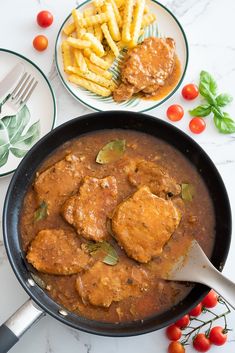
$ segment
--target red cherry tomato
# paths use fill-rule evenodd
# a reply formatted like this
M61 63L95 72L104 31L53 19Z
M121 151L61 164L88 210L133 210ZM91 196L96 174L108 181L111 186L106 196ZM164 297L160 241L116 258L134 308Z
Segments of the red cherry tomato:
M43 51L47 48L48 44L48 40L46 36L42 35L39 35L35 37L33 41L33 45L35 49L39 51Z
M200 303L188 313L190 314L188 315L196 317L200 315L202 311L202 304Z
M223 345L227 340L227 333L225 329L219 326L216 326L211 329L209 336L210 342L218 346Z
M174 324L170 326L166 329L166 334L169 340L174 341L176 341L180 339L182 334L182 333L181 329Z
M179 328L183 328L187 327L190 322L189 315L184 315L182 318L175 322L175 325L179 327Z
M200 333L194 338L193 343L193 345L196 351L197 350L199 352L206 352L210 349L211 345L210 340L206 337L204 333Z
M173 121L177 121L181 120L184 114L184 110L183 107L177 104L175 104L170 106L169 106L166 113L169 120Z
M218 302L218 296L214 290L211 290L205 297L202 301L202 306L206 307L207 308L212 308L216 306Z
M168 347L168 353L185 353L185 349L183 345L179 342L178 341L174 341L170 343Z
M44 10L44 11L39 12L37 16L37 21L38 25L45 28L45 27L49 27L52 24L53 20L53 15L48 11Z
M199 117L195 117L190 121L189 126L189 127L191 131L192 132L196 134L200 134L201 133L205 130L206 126L206 124L203 118Z
M192 100L196 98L197 96L198 98L199 92L198 87L194 84L188 84L184 86L182 90L182 95L184 98L184 99L188 100Z

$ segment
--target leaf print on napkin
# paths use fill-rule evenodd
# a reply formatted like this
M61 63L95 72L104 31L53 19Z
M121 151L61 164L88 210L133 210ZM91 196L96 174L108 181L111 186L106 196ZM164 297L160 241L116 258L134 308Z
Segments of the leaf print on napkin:
M28 151L35 141L39 139L40 133L40 121L33 123L28 129L27 126L30 120L30 113L26 105L14 116L7 116L1 119L0 124L0 167L6 164L9 156L10 151L14 156L18 158L22 158Z

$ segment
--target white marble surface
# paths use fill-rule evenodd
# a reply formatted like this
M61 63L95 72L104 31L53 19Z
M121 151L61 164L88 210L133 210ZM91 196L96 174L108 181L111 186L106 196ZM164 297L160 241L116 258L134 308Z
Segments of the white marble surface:
M49 77L57 98L58 110L58 124L77 116L90 112L73 99L65 90L58 78L53 61L53 53L56 34L64 18L76 4L76 0L10 0L2 1L0 3L0 47L17 51L34 61ZM197 81L200 70L205 69L212 73L216 77L221 91L228 91L235 97L234 83L235 79L235 23L234 19L235 9L235 2L231 0L165 0L161 2L168 6L175 14L182 24L188 37L190 53L190 62L184 82ZM145 351L146 353L165 352L168 343L164 336L164 332L160 331L138 337L126 338L105 338L79 332L65 326L48 316L40 321L35 327L28 331L18 344L12 349L12 353L62 353L88 352L119 353L132 352L139 353ZM235 135L222 135L217 132L209 118L206 131L198 136L192 136L206 151L219 169L225 183L229 196L233 213L233 220L235 216L235 185L234 181L235 169ZM2 241L2 235L0 230L0 321L1 324L14 310L26 300L27 296L17 281L11 269L7 259ZM38 27L35 22L36 14L43 9L51 10L55 18L54 24L48 29L44 30ZM31 44L33 37L40 32L46 33L50 42L48 50L42 53L35 52ZM149 113L165 120L165 108L171 103L176 102L183 103L185 110L196 103L185 104L182 100L178 91L170 100L162 106ZM235 234L233 234L231 249L224 271L235 282L235 259L234 255L235 239ZM233 353L235 348L235 332L229 334L229 342L225 348L212 347L211 352L222 352ZM10 176L0 180L0 220L6 191L10 180ZM182 121L176 125L190 135L187 125L189 118L187 114ZM229 318L230 326L235 327L235 315L233 312ZM235 117L235 101L227 110ZM187 352L192 352L191 348L187 348Z

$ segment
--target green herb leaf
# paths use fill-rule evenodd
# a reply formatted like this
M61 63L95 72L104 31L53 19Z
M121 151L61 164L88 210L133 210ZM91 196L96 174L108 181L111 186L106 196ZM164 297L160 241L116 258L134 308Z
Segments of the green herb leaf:
M118 260L118 256L115 249L112 246L112 245L105 241L97 243L89 242L85 245L85 249L93 256L97 257L97 253L98 253L98 257L100 257L103 263L105 263L112 266L117 264Z
M217 84L214 78L209 73L205 71L201 71L200 76L200 81L199 88L200 94L206 98L207 98L208 94L210 95L208 96L215 96L217 93Z
M214 114L214 121L215 125L220 132L224 134L228 134L233 133L235 132L235 124L234 120L232 120L228 113L224 112L223 114L223 118L222 119L220 115Z
M227 94L221 94L216 97L216 102L218 106L223 107L230 103L231 101L232 103L233 97L231 95Z
M181 186L181 195L183 200L187 201L191 201L193 200L194 192L195 192L194 187L192 184L186 183L182 183Z
M100 164L105 164L116 161L117 160L122 157L125 151L125 140L113 140L106 144L99 152L96 158L96 162Z
M197 107L192 110L189 111L190 115L195 116L205 117L209 115L210 114L212 109L211 110L211 105L201 105Z
M39 206L39 207L34 213L34 219L36 222L40 220L44 219L48 216L48 212L47 208L48 208L47 204L44 200Z

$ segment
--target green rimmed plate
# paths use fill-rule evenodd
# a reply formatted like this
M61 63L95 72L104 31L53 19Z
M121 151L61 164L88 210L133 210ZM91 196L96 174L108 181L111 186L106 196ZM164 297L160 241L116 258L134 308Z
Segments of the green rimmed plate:
M68 16L63 23L60 29L56 40L55 53L56 66L60 77L65 87L72 95L76 99L89 108L96 111L119 110L126 110L138 112L144 112L152 109L160 105L173 95L180 85L182 81L186 71L188 63L188 45L186 36L182 27L176 18L165 6L154 0L147 0L147 3L152 13L156 14L157 19L155 23L149 26L146 30L142 38L146 38L151 36L162 37L171 37L175 40L176 46L176 52L181 64L181 74L177 84L165 97L158 100L146 100L142 99L137 96L133 97L127 101L120 103L115 103L112 97L101 97L95 94L73 84L68 81L67 76L63 69L63 65L61 51L61 41L65 38L62 32L63 27L67 24L72 22L71 15ZM122 60L124 54L122 51L110 69L113 73L115 78L119 76L119 67L118 63ZM91 1L89 0L76 7L82 11L88 7Z
M0 177L5 176L15 171L15 170L22 159L32 146L43 136L53 129L56 121L56 105L54 93L48 80L42 71L30 60L18 53L5 49L0 48L0 80L19 62L23 63L25 70L33 76L39 82L28 102L16 115L12 116L3 117L0 122Z

